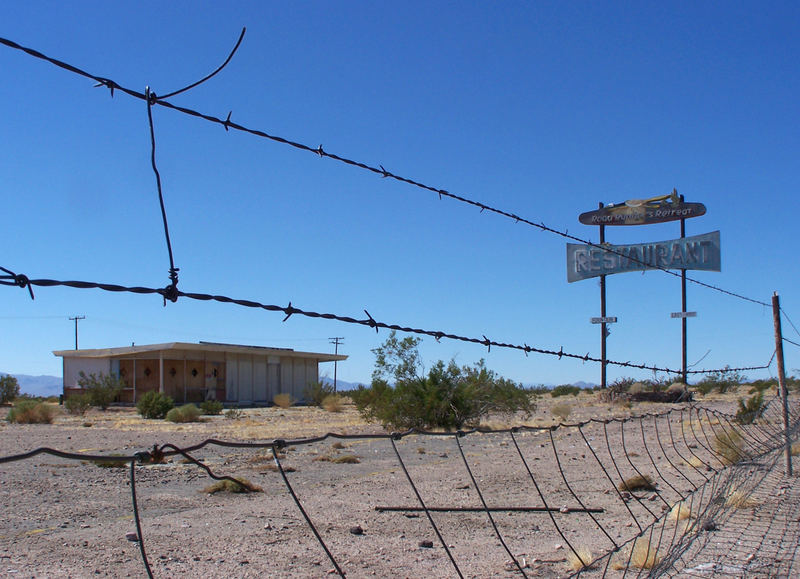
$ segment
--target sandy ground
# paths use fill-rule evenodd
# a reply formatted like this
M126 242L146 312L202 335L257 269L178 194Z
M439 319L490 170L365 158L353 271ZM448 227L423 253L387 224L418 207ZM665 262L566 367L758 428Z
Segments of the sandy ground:
M127 455L170 444L184 449L210 439L253 446L241 448L212 443L187 453L217 474L248 479L263 492L240 494L206 492L213 482L207 472L180 454L135 468L135 485L143 542L136 541L130 466L103 468L92 462L43 454L0 465L0 577L146 577L141 545L155 577L324 577L342 573L350 577L561 577L575 573L569 562L573 549L595 562L585 576L647 575L652 570L632 568L632 541L640 534L656 556L654 573L679 576L789 577L797 573L797 479L784 477L777 453L764 453L778 429L779 415L768 412L761 428L742 430L745 460L733 468L714 449L714 435L733 429L724 417L686 406L635 404L630 408L601 402L586 393L577 398L543 399L537 412L519 432L411 435L392 441L381 427L362 423L352 406L337 414L314 408L246 409L243 418L210 417L203 422L182 425L142 419L131 409L92 411L82 418L60 414L53 425L0 424L0 456L8 457L44 447L81 455ZM331 432L342 436L282 447L277 454L287 481L276 468L270 445L275 439L297 441ZM558 422L551 409L558 402L572 405L567 421L599 420L579 427L548 428ZM654 490L618 491L618 483L639 473L652 477ZM755 502L734 510L723 502L735 490L745 491ZM700 400L705 408L732 413L735 398ZM673 521L666 513L682 500L691 518ZM489 421L486 426L498 429L524 423L521 417ZM420 506L441 509L461 509L425 513Z

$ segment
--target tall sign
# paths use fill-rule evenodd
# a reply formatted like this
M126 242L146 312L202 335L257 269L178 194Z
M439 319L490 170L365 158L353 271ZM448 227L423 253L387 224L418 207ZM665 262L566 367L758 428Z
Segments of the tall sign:
M609 333L606 325L617 318L606 316L605 282L607 275L652 269L681 269L682 311L671 316L682 320L682 367L683 383L687 378L687 318L695 316L697 312L686 312L686 270L720 271L721 264L719 231L687 238L685 234L685 220L704 215L707 208L701 203L686 203L674 188L671 194L644 199L604 205L600 203L598 209L580 214L579 221L586 225L599 226L600 246L567 244L567 271L568 283L600 276L601 317L592 319L592 323L601 323L601 387L606 388L606 339ZM616 246L605 244L605 226L646 225L680 220L681 238L666 241Z

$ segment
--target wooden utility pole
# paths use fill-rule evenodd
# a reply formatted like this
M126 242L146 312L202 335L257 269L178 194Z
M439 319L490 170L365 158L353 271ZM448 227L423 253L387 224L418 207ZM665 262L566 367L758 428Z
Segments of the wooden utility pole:
M329 338L330 342L335 345L335 355L338 355L338 348L339 344L343 343L343 337L336 337L332 338ZM337 392L337 374L338 360L334 360L334 392Z
M783 351L783 342L781 325L779 295L775 292L772 298L773 316L775 336L775 341L778 376L778 388L782 403L782 413L785 442L785 473L787 477L792 475L791 450L791 440L789 430L788 407L788 393L785 378L785 371Z
M86 316L77 316L73 317L69 317L69 320L75 322L75 350L78 350L78 321L86 318L84 317Z

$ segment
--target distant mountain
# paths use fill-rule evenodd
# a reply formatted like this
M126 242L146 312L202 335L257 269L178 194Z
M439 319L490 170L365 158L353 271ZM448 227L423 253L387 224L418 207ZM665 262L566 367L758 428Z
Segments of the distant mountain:
M369 385L369 382L360 383L356 382L349 382L337 379L337 391L344 391L356 389L359 384ZM328 376L324 376L319 379L326 384L333 385L333 378Z
M17 380L19 384L21 393L44 397L61 395L63 391L63 381L61 377L45 375L35 376L11 373ZM9 374L1 371L0 374L4 375Z

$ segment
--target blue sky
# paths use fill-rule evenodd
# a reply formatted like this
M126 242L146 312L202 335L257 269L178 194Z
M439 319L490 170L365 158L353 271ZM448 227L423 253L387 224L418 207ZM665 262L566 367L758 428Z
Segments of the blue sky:
M690 277L767 303L777 290L787 315L800 320L795 232L800 188L798 111L800 6L791 2L605 3L296 2L194 3L26 2L0 7L0 35L136 90L165 94L201 78L223 61L244 25L248 31L236 56L220 75L170 102L236 122L387 170L596 242L598 229L578 223L578 214L604 204L677 191L708 208L706 216L687 221L687 235L721 230L722 272L689 272ZM599 357L599 329L588 322L600 312L597 280L567 284L564 238L318 156L154 107L156 147L180 289L362 318L364 308L378 321ZM150 155L146 104L93 86L92 82L16 51L0 46L0 102L4 115L0 153L4 239L0 265L33 278L70 279L154 287L166 286L169 266ZM60 362L50 352L75 346L71 316L85 315L79 326L81 348L202 340L332 351L329 337L344 336L339 378L350 381L368 381L374 360L371 352L389 333L358 326L273 313L183 299L164 308L161 298L64 288L37 288L35 302L20 288L0 287L0 371L60 375ZM608 314L620 318L607 342L609 359L680 368L680 323L669 314L680 309L680 280L658 271L608 277ZM774 349L771 310L689 283L689 361L705 368L766 364ZM600 365L427 338L421 349L428 366L439 358L471 363L485 357L490 368L523 383L599 382ZM679 237L678 222L606 229L610 243L635 243ZM652 374L608 367L609 379ZM787 345L787 368L797 367L795 346ZM774 375L774 369L747 373L752 378ZM800 340L785 319L786 337Z

